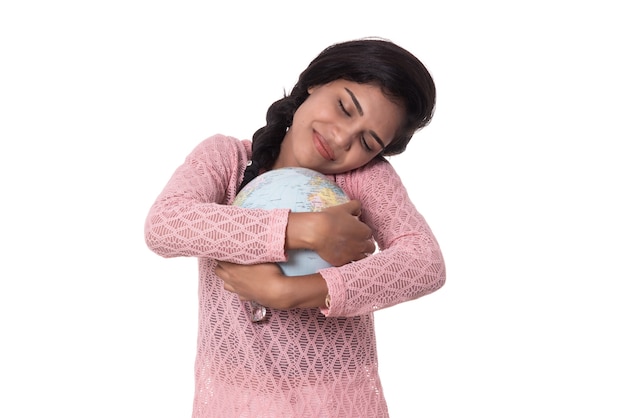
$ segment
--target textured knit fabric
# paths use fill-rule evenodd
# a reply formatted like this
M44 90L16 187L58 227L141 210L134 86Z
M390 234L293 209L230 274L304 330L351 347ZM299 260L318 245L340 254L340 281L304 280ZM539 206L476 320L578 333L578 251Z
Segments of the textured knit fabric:
M412 204L398 176L387 161L376 159L358 170L329 177L338 183L351 198L361 200L363 207L361 219L372 228L380 251L362 261L320 271L327 283L332 302L330 309L269 310L269 320L253 324L249 319L250 305L223 289L223 283L214 273L216 259L242 264L286 261L284 247L288 210L253 210L231 206L250 155L251 142L217 134L198 145L174 174L150 210L145 227L146 242L153 251L164 257L188 256L199 258L199 327L195 373L196 385L192 417L201 418L359 417L387 417L388 413L379 377L373 315L374 311L429 294L442 286L445 280L445 267L439 247L427 224Z

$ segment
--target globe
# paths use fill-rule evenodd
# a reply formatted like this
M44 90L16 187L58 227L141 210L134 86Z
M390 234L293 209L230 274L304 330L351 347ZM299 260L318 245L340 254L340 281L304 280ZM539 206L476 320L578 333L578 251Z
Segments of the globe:
M335 183L319 172L310 169L295 167L288 167L268 171L258 176L249 183L239 192L232 204L245 208L268 209L289 209L294 212L318 212L329 207L348 202L349 199L343 190ZM278 263L285 275L291 276L311 274L331 266L315 252L311 250L288 250L287 254L288 262Z

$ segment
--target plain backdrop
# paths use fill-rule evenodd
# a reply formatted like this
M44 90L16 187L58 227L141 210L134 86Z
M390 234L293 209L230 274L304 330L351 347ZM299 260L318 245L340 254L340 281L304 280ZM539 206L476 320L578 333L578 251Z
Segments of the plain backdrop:
M394 1L241 2L112 0L107 2L64 1L4 1L0 6L0 335L0 417L187 417L191 415L197 312L195 259L163 259L150 252L143 242L143 225L148 209L176 167L199 141L217 132L247 138L263 123L267 106L288 91L307 64L328 44L366 36L385 37L412 51L428 66L438 86L438 105L433 123L415 136L406 153L391 160L404 179L411 196L439 239L447 262L448 282L435 294L376 313L381 376L392 417L626 417L624 266L624 202L625 16L618 1Z

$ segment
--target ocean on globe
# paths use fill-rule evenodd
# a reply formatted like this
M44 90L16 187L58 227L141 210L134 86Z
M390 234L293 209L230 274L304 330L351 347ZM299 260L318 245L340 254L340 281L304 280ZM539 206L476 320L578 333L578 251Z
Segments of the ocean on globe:
M310 169L295 167L288 167L268 171L258 176L245 186L236 197L232 205L255 209L289 209L294 212L317 212L329 207L348 202L349 199L345 193L337 184L321 173ZM307 275L332 266L311 250L290 250L287 252L288 262L278 263L284 274L288 276Z

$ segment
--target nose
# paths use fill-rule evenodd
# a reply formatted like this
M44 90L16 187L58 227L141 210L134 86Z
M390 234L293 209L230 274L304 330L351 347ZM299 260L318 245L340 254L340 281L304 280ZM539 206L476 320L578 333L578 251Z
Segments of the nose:
M334 133L334 140L338 148L346 150L349 150L355 137L354 129L350 125L346 123L341 123L336 125Z

